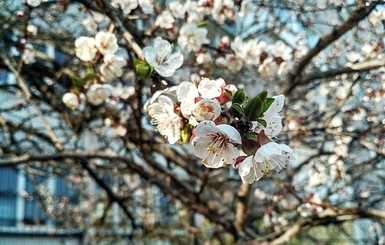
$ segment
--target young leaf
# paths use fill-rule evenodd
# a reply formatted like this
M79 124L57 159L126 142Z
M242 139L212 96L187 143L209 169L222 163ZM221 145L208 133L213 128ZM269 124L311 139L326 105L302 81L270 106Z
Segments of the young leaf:
M233 93L229 90L225 89L224 88L225 92L230 99L231 101L233 98Z
M138 76L141 79L145 79L149 78L153 70L153 69L147 62L139 60L140 59L134 59L134 62L135 72Z
M266 128L267 124L268 123L264 120L259 118L260 119L255 120L258 122Z
M245 115L244 109L243 108L240 104L234 103L232 105L233 110L234 109L243 116Z
M259 96L256 96L248 101L247 104L244 109L246 118L250 121L254 121L259 118L262 113L263 107L263 102Z
M267 98L268 92L266 91L261 92L258 96L259 97L260 97L263 102L265 102Z
M237 90L233 96L232 100L233 102L234 103L241 104L245 101L246 97L245 92L244 94L244 90L240 89L238 90Z
M263 106L263 110L262 113L266 112L271 105L275 100L274 98L267 98Z

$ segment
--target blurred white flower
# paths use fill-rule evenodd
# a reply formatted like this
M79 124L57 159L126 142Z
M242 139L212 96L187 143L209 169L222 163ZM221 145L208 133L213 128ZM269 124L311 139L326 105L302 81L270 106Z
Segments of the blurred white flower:
M86 28L88 32L93 33L94 33L98 30L97 29L98 26L96 22L92 16L89 16L82 21L82 25Z
M192 144L194 148L194 152L197 157L201 158L204 165L209 168L218 168L234 164L237 158L240 154L238 150L234 144L241 144L241 137L239 132L233 127L229 125L224 124L216 126L213 121L204 121L199 123L195 129L195 136L192 141Z
M122 76L123 72L122 68L126 65L126 61L123 57L119 57L111 54L106 54L108 55L105 55L103 60L104 62L100 67L100 71L103 77L101 78L105 81L110 81L115 78L118 77Z
M214 20L216 20L219 24L223 24L227 17L228 18L232 18L234 13L233 11L234 5L234 1L232 0L214 0L213 7L211 13L212 16Z
M147 62L155 69L157 73L164 77L168 77L172 76L175 72L175 70L181 67L183 63L183 57L182 53L178 51L179 52L172 53L173 49L173 45L167 41L159 37L154 40L153 46L148 46L143 49L143 55Z
M198 53L196 57L196 60L198 64L208 64L208 63L213 61L213 59L210 53L206 52L207 53Z
M164 95L160 95L157 99L157 102L153 103L148 106L148 113L151 118L151 124L157 124L157 128L160 134L166 137L169 143L173 144L180 140L180 135L181 119L178 115L174 113L174 104L172 100L168 97Z
M183 4L178 1L174 1L169 4L169 9L174 17L177 18L183 19L185 16L185 10Z
M178 40L178 43L181 48L185 51L189 52L193 51L195 52L199 51L202 45L202 44L209 43L209 41L207 38L207 29L203 28L198 28L196 24L194 23L185 23L180 29Z
M155 25L160 27L161 28L166 29L170 29L173 27L175 20L170 11L169 10L165 10L156 18Z
M26 29L28 34L33 37L35 37L37 35L38 29L35 25L29 24Z
M141 8L143 13L148 14L153 14L154 10L154 5L152 0L138 0L138 2Z
M136 9L138 6L138 1L136 0L113 0L111 4L116 8L120 7L125 15L126 15L130 14L132 10Z
M200 7L198 3L199 2L188 0L184 3L183 10L180 11L188 15L187 20L187 22L195 23L203 20L204 16L204 8Z
M264 176L268 175L272 169L278 172L285 168L290 163L295 160L295 157L292 149L288 146L284 144L278 144L274 142L270 142L266 144L261 146L253 156L248 156L239 166L239 174L243 182L250 184L261 179Z
M40 5L41 4L41 0L28 0L26 1L28 5L32 7L36 7Z
M107 98L112 95L113 91L113 89L110 85L106 84L93 84L89 89L87 92L87 98L90 104L95 105L95 106L104 103Z
M81 36L75 40L75 48L76 56L83 61L88 62L86 61L91 61L94 59L97 52L97 50L95 46L95 39L91 37Z
M273 76L278 73L279 67L272 57L267 57L269 58L264 59L262 63L263 64L260 64L258 68L258 72L259 72L261 77L266 78Z
M27 64L31 64L35 63L36 60L35 59L36 52L33 46L33 45L28 43L28 44L25 45L23 52L22 57L21 57L24 63Z
M278 41L272 46L271 47L271 52L273 56L282 58L285 61L287 61L291 59L292 57L292 49L282 41Z
M74 110L78 109L80 105L80 101L79 97L75 94L71 92L68 92L63 95L62 100L65 105L71 109Z
M95 37L95 45L99 51L101 53L104 55L111 54L115 54L118 49L117 39L115 35L115 34L108 32L100 31L102 32L98 32Z

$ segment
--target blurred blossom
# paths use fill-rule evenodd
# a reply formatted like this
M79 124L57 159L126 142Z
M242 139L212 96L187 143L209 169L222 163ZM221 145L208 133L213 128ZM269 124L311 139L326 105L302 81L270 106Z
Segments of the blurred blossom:
M170 29L173 27L175 20L170 11L169 10L165 10L159 15L158 16L155 21L155 25L160 27L161 28L166 29Z
M33 7L37 7L41 4L41 0L28 0L26 1L29 6Z
M199 51L202 45L210 42L207 38L207 29L203 28L199 28L195 23L185 23L180 29L178 40L179 45L184 51L189 52L193 51L195 52Z
M154 10L154 7L153 0L138 0L139 6L140 6L143 13L146 14L153 14Z
M28 65L28 64L32 64L35 63L36 60L35 59L36 52L32 44L26 44L24 47L23 53L21 59L22 57L23 62Z
M96 47L95 46L95 39L91 37L81 36L75 40L75 48L76 56L83 61L91 61L95 58L97 51Z
M105 81L110 81L117 77L118 77L122 76L123 72L123 68L126 64L126 60L122 57L117 56L110 54L106 54L108 55L105 55L103 60L104 62L100 67L100 71L102 75L102 79Z
M106 84L93 84L88 90L86 96L87 94L87 99L91 104L96 106L101 104L105 102L108 97L112 95L113 91L113 89L110 85Z
M115 34L108 32L100 31L102 32L98 32L95 37L95 45L99 51L101 53L104 55L111 54L115 54L118 49L117 39L115 35Z
M68 92L63 95L62 100L65 105L71 109L74 110L78 109L79 105L80 105L80 101L79 97L75 94L71 92Z

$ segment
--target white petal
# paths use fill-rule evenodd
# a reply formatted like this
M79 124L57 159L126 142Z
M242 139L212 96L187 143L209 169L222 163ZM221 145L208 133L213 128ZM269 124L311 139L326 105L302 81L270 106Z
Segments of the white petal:
M264 130L267 136L271 137L272 136L277 136L281 132L283 127L282 123L282 119L280 115L276 114L273 116L272 116L264 118L267 124L265 130Z
M284 104L285 96L283 95L280 95L276 96L271 97L275 99L275 100L264 114L266 116L276 114L282 111Z
M251 184L254 182L255 182L257 175L256 177L253 165L253 161L252 156L248 156L242 163L240 163L238 170L239 170L239 174L241 178L243 183L246 183Z
M207 120L199 123L195 129L195 135L198 136L205 136L210 133L212 133L219 132L219 131L216 126L214 122Z
M219 129L230 138L230 142L238 144L241 144L242 142L240 133L233 127L229 125L225 124L222 124L217 126L218 130Z
M270 142L266 144L261 146L257 151L254 157L254 160L257 162L264 162L270 159L275 156L278 156L282 154L282 150L280 145L274 142Z

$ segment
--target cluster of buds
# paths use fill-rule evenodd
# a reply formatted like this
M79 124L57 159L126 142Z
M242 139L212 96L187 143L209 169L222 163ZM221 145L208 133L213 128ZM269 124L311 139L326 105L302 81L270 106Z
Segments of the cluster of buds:
M209 168L218 168L230 166L238 169L243 182L250 184L269 174L271 170L282 171L290 162L295 160L293 151L289 146L272 141L282 131L282 119L280 114L282 110L285 97L281 95L269 97L265 90L253 98L248 98L243 90L232 84L226 84L222 78L214 80L203 78L197 83L186 81L180 84L155 93L145 105L145 110L151 118L151 122L157 125L157 129L171 144L192 142L195 155L201 159L203 164Z

